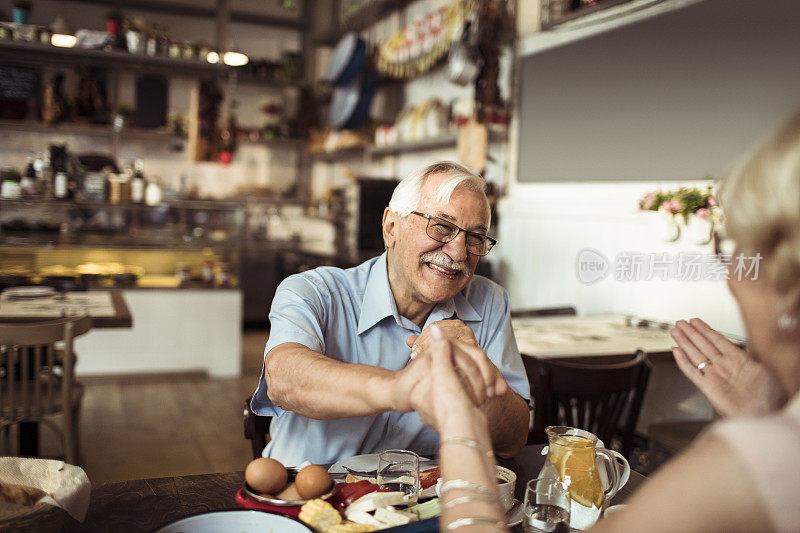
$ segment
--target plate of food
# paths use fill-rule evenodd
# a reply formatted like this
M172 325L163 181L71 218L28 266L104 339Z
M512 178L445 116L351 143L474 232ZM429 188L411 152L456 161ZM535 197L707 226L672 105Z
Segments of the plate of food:
M276 506L300 506L313 498L325 498L330 496L334 484L330 475L323 466L310 464L300 467L284 467L278 460L263 457L255 459L249 463L245 471L245 484L243 490L245 495L259 502Z
M56 292L53 287L45 286L21 286L9 288L3 291L3 296L10 299L22 299L39 298L52 296Z
M183 533L189 531L196 533L216 533L222 531L234 531L244 533L262 533L272 531L284 533L307 533L312 531L308 526L296 519L280 515L272 514L251 510L228 510L203 513L183 518L159 528L155 533Z

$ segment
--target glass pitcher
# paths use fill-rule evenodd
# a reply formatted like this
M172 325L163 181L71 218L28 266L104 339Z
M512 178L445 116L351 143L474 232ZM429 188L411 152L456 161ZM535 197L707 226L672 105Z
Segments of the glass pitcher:
M604 506L627 482L630 474L630 467L626 459L619 452L605 449L603 443L593 434L584 430L563 426L548 426L545 431L550 444L542 451L548 455L538 477L552 477L569 484L571 501L570 518L570 527L574 529L586 529L597 521ZM597 464L602 462L606 468L599 469Z

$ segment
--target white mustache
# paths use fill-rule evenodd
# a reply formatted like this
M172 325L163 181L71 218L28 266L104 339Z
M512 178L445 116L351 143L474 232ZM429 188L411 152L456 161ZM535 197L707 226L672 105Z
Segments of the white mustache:
M423 254L420 258L420 263L430 263L451 270L458 272L465 275L468 273L469 264L465 261L457 262L453 260L445 253L441 251L434 251Z

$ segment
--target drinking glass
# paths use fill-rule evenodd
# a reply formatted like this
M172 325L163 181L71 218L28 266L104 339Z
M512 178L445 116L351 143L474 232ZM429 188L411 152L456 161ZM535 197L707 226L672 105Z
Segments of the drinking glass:
M567 484L551 477L544 477L531 479L526 486L523 511L524 515L524 533L568 533L570 520L570 492Z
M380 453L377 474L377 482L381 489L405 493L406 503L413 503L417 501L419 489L419 457L416 453L406 450L388 450Z

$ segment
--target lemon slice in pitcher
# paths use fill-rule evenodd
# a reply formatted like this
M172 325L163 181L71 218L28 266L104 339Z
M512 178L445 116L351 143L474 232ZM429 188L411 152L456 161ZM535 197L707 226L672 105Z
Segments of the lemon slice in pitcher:
M602 485L595 463L595 454L593 448L579 448L565 451L557 467L561 481L569 482L571 498L585 507L601 507L604 496Z

